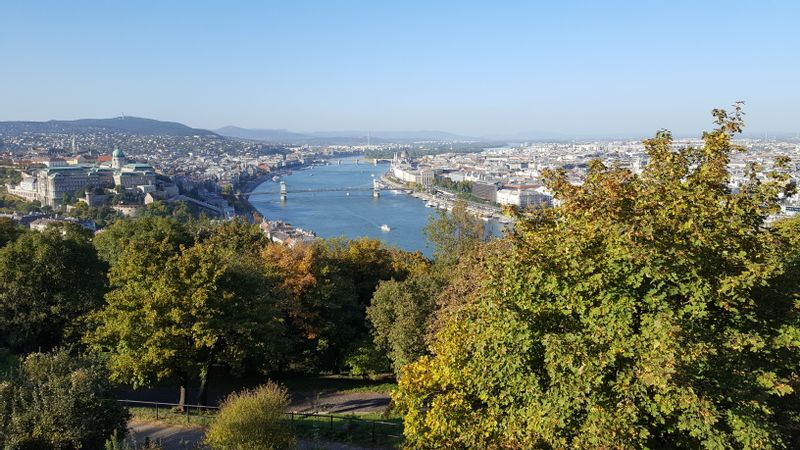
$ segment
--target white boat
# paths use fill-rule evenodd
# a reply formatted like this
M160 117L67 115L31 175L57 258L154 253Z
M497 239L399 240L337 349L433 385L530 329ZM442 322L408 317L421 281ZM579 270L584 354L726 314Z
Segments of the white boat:
M388 232L392 229L386 224L382 224L380 227L380 229L384 232Z
M438 206L435 202L430 201L426 203L425 206L429 208L434 208Z

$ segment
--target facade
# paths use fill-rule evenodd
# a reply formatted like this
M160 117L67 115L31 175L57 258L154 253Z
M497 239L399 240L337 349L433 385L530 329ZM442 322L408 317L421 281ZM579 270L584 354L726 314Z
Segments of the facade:
M118 149L113 152L111 160L111 167L81 164L69 165L63 160L50 159L45 163L47 167L38 171L35 176L24 176L23 180L18 186L9 186L9 192L30 201L38 200L43 206L57 207L61 206L65 197L83 193L88 190L115 186L122 186L127 189L131 189L141 185L153 185L156 179L154 169L148 164L129 164L123 152Z
M393 176L399 180L411 184L418 184L427 187L433 186L435 182L435 177L436 173L433 169L427 168L414 169L411 165L394 163L391 168Z
M472 189L472 194L478 197L489 201L496 202L497 200L497 185L493 183L482 182L480 181L474 181Z
M516 206L520 208L525 208L535 206L547 207L552 205L552 197L530 189L499 189L496 194L496 200L498 204Z

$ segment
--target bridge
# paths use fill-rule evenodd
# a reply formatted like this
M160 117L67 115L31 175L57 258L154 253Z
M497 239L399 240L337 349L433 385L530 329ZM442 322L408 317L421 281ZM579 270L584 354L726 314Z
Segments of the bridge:
M324 160L327 164L332 165L354 165L369 164L376 165L380 163L390 163L394 160L387 158L368 158L346 159L344 160L339 158L335 159L332 158Z
M281 181L279 191L252 192L246 194L242 194L244 197L249 198L256 196L268 196L279 195L280 201L286 201L289 193L304 193L327 192L346 192L369 191L373 191L373 197L376 198L380 197L380 191L391 188L377 180L373 180L373 187L364 186L344 187L321 188L301 189L296 189L288 190L285 182Z

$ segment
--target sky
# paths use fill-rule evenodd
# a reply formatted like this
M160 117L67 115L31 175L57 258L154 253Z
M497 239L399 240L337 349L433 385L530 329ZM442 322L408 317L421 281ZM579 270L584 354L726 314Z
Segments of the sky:
M42 120L136 116L181 122L194 127L213 129L228 125L301 131L362 130L441 130L478 137L516 137L539 133L572 136L647 136L664 127L678 134L694 135L711 126L710 110L744 100L748 131L800 133L800 27L800 2L794 1L504 1L242 1L0 0L0 120Z

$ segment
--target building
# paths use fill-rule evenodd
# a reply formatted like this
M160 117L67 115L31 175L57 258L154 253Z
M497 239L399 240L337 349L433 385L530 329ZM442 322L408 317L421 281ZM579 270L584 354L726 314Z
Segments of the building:
M493 202L497 202L497 185L494 183L479 181L473 182L472 193L476 197Z
M135 164L126 164L115 170L113 177L115 185L124 187L126 189L132 189L142 185L151 185L155 184L156 178L153 168L147 164Z
M121 186L127 189L135 189L138 185L155 185L156 177L155 172L151 166L146 164L128 163L124 153L118 149L113 152L111 160L111 167L99 165L78 164L68 165L63 159L49 159L41 161L46 167L38 171L35 176L23 176L23 180L18 186L8 186L9 193L16 195L30 201L39 201L43 206L61 207L65 198L77 195L82 196L84 192L104 187Z
M511 205L521 208L525 208L535 206L547 207L552 206L552 197L541 193L531 189L521 189L507 188L505 189L501 189L496 192L496 202L502 205Z

